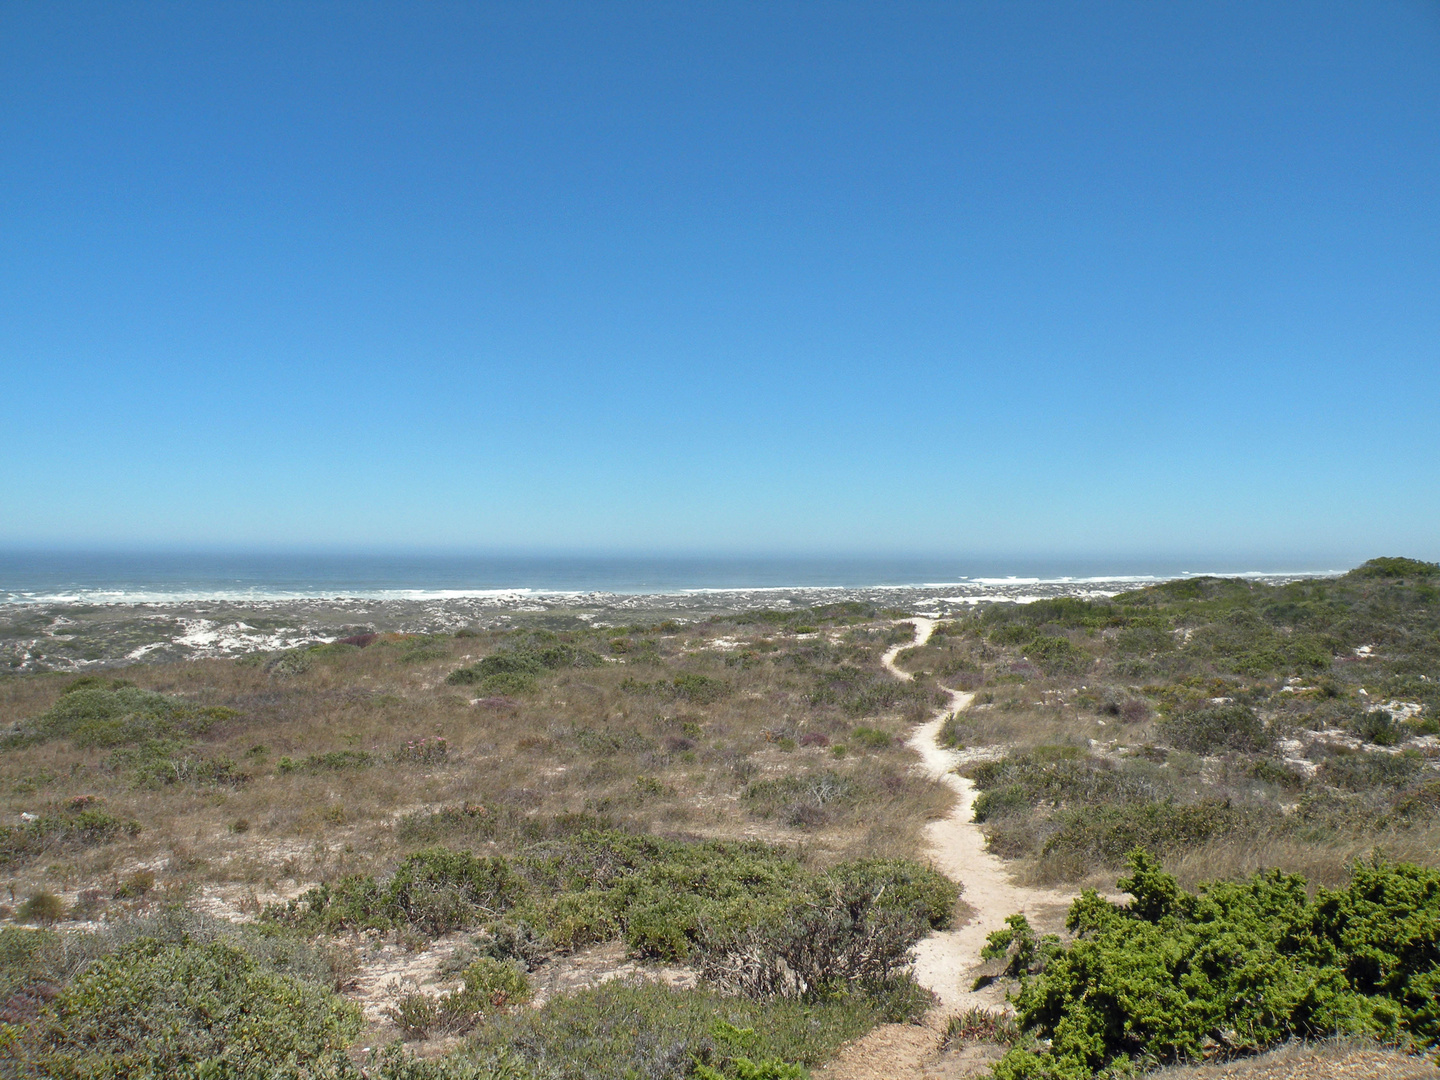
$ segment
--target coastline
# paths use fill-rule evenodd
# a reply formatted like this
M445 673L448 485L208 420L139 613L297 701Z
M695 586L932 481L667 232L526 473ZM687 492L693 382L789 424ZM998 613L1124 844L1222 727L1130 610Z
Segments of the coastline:
M1144 574L1105 578L990 578L926 585L703 587L641 593L523 589L443 590L377 590L378 595L274 596L197 595L98 601L93 594L0 603L0 672L77 671L135 663L227 657L293 648L368 632L452 633L458 630L529 626L558 630L581 625L604 627L672 620L681 624L765 609L798 609L838 603L860 603L883 611L941 619L993 603L1028 603L1051 598L1101 599L1166 578ZM1322 573L1251 573L1230 575L1274 583L1329 575Z

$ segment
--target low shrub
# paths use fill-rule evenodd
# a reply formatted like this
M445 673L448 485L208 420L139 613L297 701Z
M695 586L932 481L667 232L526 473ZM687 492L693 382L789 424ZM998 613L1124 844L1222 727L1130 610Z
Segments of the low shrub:
M1201 754L1210 754L1219 751L1262 752L1273 746L1275 740L1253 708L1242 704L1227 704L1174 714L1161 720L1158 726L1162 738L1178 748Z
M704 990L675 990L658 983L615 980L593 988L550 998L542 1007L494 1017L471 1035L466 1057L483 1062L505 1062L525 1075L540 1075L555 1080L592 1080L599 1077L634 1077L649 1080L712 1080L716 1077L785 1080L803 1075L785 1062L812 1067L830 1059L840 1047L884 1020L884 1015L872 998L852 994L816 1003L781 999L764 1003Z
M356 875L314 888L283 905L271 905L264 916L274 923L310 930L387 929L397 925L411 925L437 936L456 930L473 927L503 915L525 894L525 884L502 856L478 857L468 852L433 847L408 856L384 885L372 877Z
M1208 800L1186 805L1169 801L1106 806L1097 805L1059 811L1047 823L1052 833L1042 843L1040 857L1073 866L1073 872L1062 876L1079 877L1095 866L1121 866L1128 852L1138 847L1164 853L1179 851L1222 836L1239 840L1257 835L1274 819L1267 811L1232 804L1227 801Z
M141 937L90 964L50 1003L28 1033L21 1054L35 1074L59 1078L158 1078L172 1076L250 1076L318 1078L347 1067L342 1050L362 1026L356 1007L304 980L265 969L245 951L222 941L169 943Z
M1373 752L1335 755L1326 759L1320 767L1319 777L1325 783L1351 791L1367 791L1375 788L1403 786L1416 777L1425 767L1425 759L1418 753L1407 751L1396 754Z
M1099 1072L1262 1050L1288 1039L1354 1034L1421 1048L1440 1043L1440 871L1410 865L1356 864L1346 890L1322 889L1310 900L1304 878L1269 871L1240 882L1216 882L1188 894L1149 856L1138 851L1130 857L1131 874L1116 885L1136 898L1128 905L1115 905L1088 889L1072 906L1066 925L1079 936L1071 946L1055 945L1039 973L1023 977L1015 1002L1019 1025L1049 1044L1042 1049L1013 1049L995 1069L998 1080L1086 1080Z
M311 774L369 768L375 764L374 757L368 751L339 750L309 755L297 761L283 755L276 764L277 773L284 775L293 772L299 772Z
M203 734L217 723L238 716L233 710L219 707L199 707L174 697L143 690L128 684L117 684L108 690L90 684L71 688L48 711L33 719L19 724L6 736L5 743L12 746L23 745L59 738L70 738L77 747L112 747L141 744L149 740L178 738Z
M147 895L155 888L155 875L149 870L138 870L127 876L115 889L113 893L113 898L119 900L139 899Z
M486 691L499 694L519 692L534 686L536 677L548 671L564 668L583 668L599 666L604 660L591 650L560 644L553 644L543 647L527 647L498 652L483 658L475 664L453 671L445 680L452 685L478 685Z
M1047 635L1038 635L1025 644L1025 657L1037 666L1049 677L1065 674L1079 674L1089 669L1093 661L1089 653L1075 645L1066 638Z
M107 766L118 772L128 772L136 786L155 789L182 783L204 786L222 786L237 787L249 782L251 777L239 769L234 761L227 757L207 757L192 750L181 740L151 739L132 747L122 747L112 751Z
M673 678L672 684L675 696L683 700L699 704L708 704L719 700L729 692L729 686L723 681L700 673L684 672Z
M47 852L73 850L100 845L122 836L136 836L142 830L139 823L114 816L89 800L81 798L60 809L42 814L35 819L15 826L0 826L0 867L9 866Z
M893 738L889 733L873 728L861 726L853 729L851 733L851 740L868 749L882 749L889 748L894 742Z
M421 764L439 764L448 759L448 742L443 736L429 736L408 740L395 751L394 758L397 762Z
M1382 746L1394 746L1402 740L1404 732L1394 721L1390 713L1384 710L1377 709L1357 714L1348 726L1353 733L1367 742Z
M949 1049L959 1042L976 1041L1013 1045L1023 1041L1024 1035L1014 1018L1003 1013L973 1006L949 1018L942 1039L942 1048Z
M870 672L847 664L843 664L819 674L813 688L807 697L810 704L819 706L834 705L853 716L873 715L901 707L920 715L936 699L934 688L920 681L901 681L884 672Z
M267 908L266 920L314 932L410 925L434 935L479 925L489 929L488 955L534 967L546 954L621 937L634 955L674 961L730 949L732 967L742 938L753 955L770 939L745 939L752 931L774 924L791 927L791 944L802 946L806 935L791 925L812 910L825 913L810 934L825 932L841 982L889 977L917 934L950 920L956 887L936 872L902 860L859 860L837 864L824 874L808 873L793 855L758 843L684 842L610 832L584 832L570 839L541 842L515 861L435 848L412 855L388 882L359 876L314 888L292 902ZM880 968L861 967L862 943L901 942L897 950L862 961Z
M314 661L314 651L306 646L283 651L263 660L263 668L268 674L282 678L294 677L306 673L311 667Z
M46 892L38 892L29 897L20 907L16 913L17 921L50 926L64 918L65 912L65 904L59 896Z
M462 986L454 991L434 996L400 986L392 987L392 1002L384 1008L385 1013L407 1037L417 1039L441 1032L461 1032L469 1030L485 1015L492 1015L510 1006L522 1004L529 1000L531 991L523 970L513 964L482 957L471 963L462 973Z

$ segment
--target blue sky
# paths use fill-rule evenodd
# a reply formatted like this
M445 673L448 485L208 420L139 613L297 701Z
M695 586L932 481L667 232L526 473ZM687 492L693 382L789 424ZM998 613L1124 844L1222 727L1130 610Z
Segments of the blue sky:
M40 4L0 2L0 545L285 547L1201 556L1331 564L1388 552L1440 558L1440 5L1433 3Z

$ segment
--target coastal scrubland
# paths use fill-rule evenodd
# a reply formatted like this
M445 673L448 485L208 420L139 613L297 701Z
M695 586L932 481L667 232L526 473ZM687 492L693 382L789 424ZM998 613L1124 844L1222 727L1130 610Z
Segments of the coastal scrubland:
M1275 584L1193 578L1103 598L986 605L941 623L925 646L899 652L908 683L884 671L881 652L912 640L902 613L859 603L613 626L549 618L544 625L385 634L359 625L339 639L226 659L116 665L80 675L42 672L0 678L0 786L10 823L0 827L0 1067L6 1074L72 1076L799 1077L878 1024L919 1020L932 1000L908 973L909 949L923 936L966 917L962 889L927 866L924 826L950 812L951 791L914 770L905 735L959 689L975 695L941 730L979 791L974 817L1021 880L1080 892L1064 929L1049 935L1017 918L991 939L988 981L1011 990L1013 1008L951 1018L934 1067L964 1076L977 1059L1001 1077L1079 1078L1253 1055L1285 1041L1341 1035L1411 1052L1435 1051L1440 944L1440 567L1379 558L1342 577Z

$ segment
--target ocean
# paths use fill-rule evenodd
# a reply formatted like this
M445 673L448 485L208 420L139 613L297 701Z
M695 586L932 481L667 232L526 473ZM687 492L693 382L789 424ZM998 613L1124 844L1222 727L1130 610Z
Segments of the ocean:
M1262 566L1211 559L1060 559L929 557L587 555L93 552L0 551L0 604L101 604L174 603L204 600L250 601L323 598L446 599L505 593L642 595L764 589L928 587L958 585L1133 581L1137 583L1205 573L1262 577L1333 573L1335 569L1321 566Z

